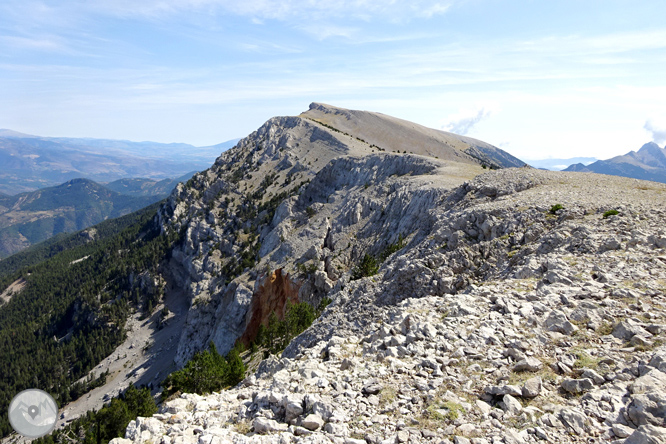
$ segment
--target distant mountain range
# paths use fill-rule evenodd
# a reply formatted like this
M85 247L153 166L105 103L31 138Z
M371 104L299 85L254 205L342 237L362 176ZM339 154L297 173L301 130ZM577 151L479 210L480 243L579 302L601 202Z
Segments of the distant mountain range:
M180 143L164 144L152 142L133 142L122 140L92 139L86 138L60 138L42 137L24 134L9 130L0 130L0 181L0 193L14 194L57 185L74 178L85 177L97 182L110 182L125 178L145 178L157 181L181 176L186 173L205 169L225 150L235 145L237 140L231 140L214 146L200 147Z
M0 195L0 258L6 257L60 233L78 231L107 219L119 217L147 206L163 198L168 192L162 192L158 195L128 195L119 193L87 179L74 179L58 186L46 188L13 196ZM116 183L116 188L121 185Z
M571 158L556 158L550 159L530 160L526 162L534 168L543 169L557 171L564 170L569 166L573 164L580 163L584 165L588 165L598 160L597 158L593 157L575 157Z
M660 148L655 142L651 142L644 145L637 151L633 151L621 156L617 156L607 160L600 160L588 165L584 165L581 163L573 164L563 171L589 172L634 178L659 182L666 183L666 148Z

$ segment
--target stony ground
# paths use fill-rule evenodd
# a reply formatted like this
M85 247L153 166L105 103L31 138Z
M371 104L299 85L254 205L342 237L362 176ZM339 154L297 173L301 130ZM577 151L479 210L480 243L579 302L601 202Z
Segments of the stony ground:
M238 387L205 396L186 394L165 404L160 414L130 422L125 438L134 443L403 443L625 443L666 443L666 234L664 230L666 186L605 176L550 173L524 169L489 173L438 195L425 210L406 247L389 257L376 275L351 282L348 272L339 277L328 293L334 300L319 320L287 348L282 358L270 357ZM428 192L426 184L410 191L417 200ZM617 208L618 215L603 214ZM560 202L564 209L551 208ZM114 444L129 443L119 438Z

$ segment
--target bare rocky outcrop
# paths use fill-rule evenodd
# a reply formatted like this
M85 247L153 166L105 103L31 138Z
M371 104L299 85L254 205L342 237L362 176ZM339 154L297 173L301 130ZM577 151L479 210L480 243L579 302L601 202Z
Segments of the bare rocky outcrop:
M254 291L249 310L251 314L247 321L245 329L240 340L247 346L255 339L260 325L267 325L270 317L271 313L275 313L278 319L284 318L286 308L288 303L295 304L300 302L298 297L300 286L298 283L292 281L288 274L283 274L283 269L278 269L271 273L262 280L257 280L258 288Z

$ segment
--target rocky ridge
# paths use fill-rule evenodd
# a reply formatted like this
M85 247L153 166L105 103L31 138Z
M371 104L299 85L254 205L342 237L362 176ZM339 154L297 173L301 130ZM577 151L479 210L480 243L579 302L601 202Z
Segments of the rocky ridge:
M176 361L182 363L212 340L223 353L247 332L254 314L252 301L263 300L279 306L292 299L316 303L325 296L334 300L312 327L291 342L280 358L269 358L238 387L206 396L187 394L164 405L161 414L131 422L125 438L135 443L430 442L484 443L575 442L662 443L666 429L666 348L663 344L666 327L666 233L663 226L666 191L665 185L617 177L511 169L484 173L478 164L382 150L350 134L301 117L274 118L219 159L213 167L177 189L159 215L164 230L181 230L184 240L173 252L169 270L187 290L190 306ZM379 256L402 235L407 245L386 258L375 275L352 281L352 270L364 254Z

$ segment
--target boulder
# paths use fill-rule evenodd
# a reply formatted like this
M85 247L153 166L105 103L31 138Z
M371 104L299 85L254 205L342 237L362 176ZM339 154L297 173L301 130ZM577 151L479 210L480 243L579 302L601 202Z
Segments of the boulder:
M542 387L542 381L541 377L535 377L527 380L524 384L522 388L522 396L526 398L532 398L536 397L541 393Z
M302 426L309 430L314 431L320 429L324 425L324 421L322 417L316 414L311 414L304 418L302 422Z
M586 431L587 427L587 422L588 420L585 414L577 410L571 409L562 409L559 414L559 418L565 426L568 432L572 434L578 435L582 435Z
M288 427L286 424L281 424L274 420L263 417L256 417L253 422L253 428L254 432L260 434L273 432L286 431Z
M502 398L503 410L508 413L515 416L519 414L522 410L522 405L517 399L512 396L507 394Z
M662 393L666 392L666 373L653 369L644 375L636 379L629 387L631 393L636 394Z
M562 389L570 393L577 394L583 393L590 390L594 389L594 384L592 380L587 378L579 379L565 378L561 384Z
M642 425L625 440L623 444L666 444L666 428L658 427L650 425Z
M558 310L552 310L549 314L545 321L545 326L549 331L553 331L561 333L566 335L570 335L579 329L568 320L567 316L562 312Z
M626 409L626 414L631 422L636 426L643 425L654 425L662 427L666 427L666 392L654 392L646 394L633 395L629 404Z
M514 365L513 370L515 372L525 371L534 372L539 371L543 367L543 363L539 359L532 357L527 357L521 360Z
M611 334L615 337L625 341L629 341L633 336L638 335L646 338L651 336L650 333L635 322L631 320L627 319L618 323L614 328Z

